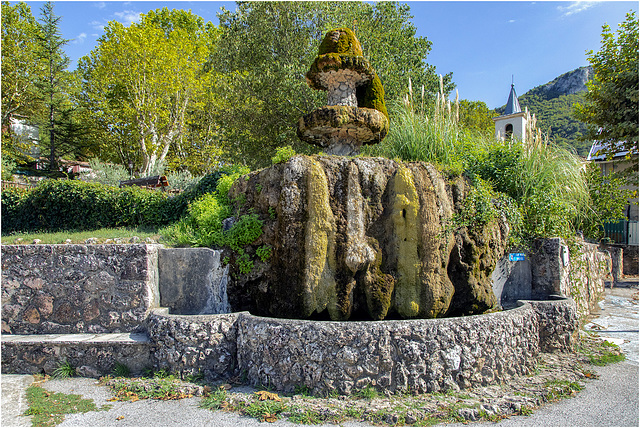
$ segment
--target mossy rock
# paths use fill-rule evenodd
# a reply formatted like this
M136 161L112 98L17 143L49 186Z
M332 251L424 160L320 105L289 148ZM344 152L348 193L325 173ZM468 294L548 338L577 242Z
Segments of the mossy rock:
M330 53L345 54L353 56L363 56L363 51L360 43L356 37L354 32L347 28L340 28L329 31L325 36L319 48L318 56L324 55Z
M358 107L365 108L371 108L380 111L389 121L389 117L384 100L384 89L381 81L375 72L372 79L369 83L356 88L356 94L358 105Z
M350 70L360 75L358 80L362 82L369 82L374 78L375 72L367 60L361 56L353 56L335 53L328 53L317 57L306 75L309 86L313 89L318 90L327 90L321 77L322 73L327 73L331 71Z
M389 123L388 119L376 109L345 106L325 106L299 119L297 134L300 139L309 143L322 147L329 147L335 137L344 129L353 128L354 140L361 144L375 144L381 141L388 133Z
M332 71L349 70L361 76L356 83L356 96L359 108L367 108L374 109L380 112L389 120L384 98L384 89L380 79L371 65L364 57L361 45L353 31L347 28L339 28L328 32L320 46L318 54L306 76L308 84L312 89L321 90L327 90L321 75Z

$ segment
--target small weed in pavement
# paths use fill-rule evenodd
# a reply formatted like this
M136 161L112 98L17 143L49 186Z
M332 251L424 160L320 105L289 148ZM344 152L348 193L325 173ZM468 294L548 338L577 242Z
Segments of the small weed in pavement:
M582 334L577 346L577 352L587 358L589 364L597 366L604 366L615 363L620 362L625 360L625 356L617 345L601 339L595 334L587 331L586 334Z
M29 407L24 414L26 416L32 416L32 426L54 426L59 424L63 421L66 414L79 413L85 413L91 411L108 410L111 406L108 405L98 408L92 399L83 399L80 395L49 392L40 386L32 385L26 390L27 400Z
M547 388L547 392L545 396L546 401L556 401L564 398L568 398L572 396L577 392L583 389L583 386L576 382L572 382L564 380L553 380L545 383L545 387Z
M75 368L70 363L65 360L65 361L60 362L56 368L53 372L52 377L56 379L66 379L75 376L76 372Z

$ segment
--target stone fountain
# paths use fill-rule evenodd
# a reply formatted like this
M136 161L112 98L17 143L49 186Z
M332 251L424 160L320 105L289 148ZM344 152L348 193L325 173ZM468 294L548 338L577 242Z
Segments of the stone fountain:
M491 286L491 273L505 249L508 225L500 218L479 227L445 228L461 209L471 187L464 177L446 177L433 166L420 162L405 163L387 159L340 156L296 156L288 161L248 175L235 183L230 191L230 198L245 201L238 209L240 214L257 213L264 223L262 237L242 251L254 259L257 267L249 274L233 273L229 286L229 299L233 310L247 310L254 314L284 318L347 320L366 320L430 318L481 313L497 305ZM307 75L309 86L328 91L328 105L301 118L298 124L298 134L302 140L325 148L330 155L355 155L362 145L380 142L386 135L389 126L381 81L363 55L360 44L351 29L341 28L328 32ZM273 248L271 259L264 263L253 256L258 245Z
M513 377L530 373L540 352L571 350L578 326L575 301L566 298L534 302L519 301L516 309L485 313L499 304L492 287L492 274L503 278L502 297L509 286L512 266L504 259L509 225L500 217L482 225L447 227L463 208L471 187L466 178L446 176L431 165L419 162L400 162L388 159L336 156L298 156L238 179L229 192L239 214L257 215L263 223L263 235L240 251L256 264L250 272L240 272L235 254L230 254L230 278L220 264L223 255L208 249L166 249L159 245L60 245L2 246L2 373L52 373L62 360L78 368L78 374L97 377L111 372L117 361L138 373L148 366L185 375L203 374L207 380L226 380L243 375L251 385L269 385L290 393L302 384L315 394L348 394L372 386L384 392L435 392L508 381ZM329 31L307 76L312 87L329 91L328 105L300 119L298 131L301 138L334 154L355 154L362 145L381 141L389 127L380 80L362 56L362 49L350 29ZM606 260L595 256L573 264L560 261L560 245L545 245L538 253L551 255L529 267L528 299L536 289L542 299L551 294L576 295L587 314L602 289L602 279L577 281L580 265L590 272L608 272ZM196 274L195 266L201 267L211 260L210 273ZM268 247L273 251L269 258L259 257L257 249ZM570 277L573 284L560 285Z
M378 143L386 136L389 128L389 122L384 100L384 91L381 81L370 64L363 56L362 48L354 33L350 29L340 28L327 33L319 49L318 55L306 76L309 86L314 89L327 91L328 95L327 106L320 108L301 118L298 124L298 137L304 141L325 148L327 154L351 156L357 154L362 145Z

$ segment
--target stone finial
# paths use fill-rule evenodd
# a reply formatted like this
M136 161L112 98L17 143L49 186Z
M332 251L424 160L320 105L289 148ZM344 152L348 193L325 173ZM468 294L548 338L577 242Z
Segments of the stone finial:
M340 28L328 32L320 46L318 55L306 76L308 85L314 89L327 91L328 95L327 105L301 118L298 124L298 135L301 140L327 149L327 153L338 155L356 155L363 144L374 144L380 142L388 132L389 122L384 100L384 90L380 80L369 63L363 56L362 48L354 33L349 28Z

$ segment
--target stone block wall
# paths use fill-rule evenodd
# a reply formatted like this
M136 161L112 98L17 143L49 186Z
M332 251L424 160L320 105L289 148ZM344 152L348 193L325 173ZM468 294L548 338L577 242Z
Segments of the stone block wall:
M624 247L623 254L623 274L626 275L637 276L639 273L639 245L628 245Z
M562 278L570 292L563 295L572 297L576 303L578 317L583 318L589 315L590 311L598 305L596 304L604 298L604 292L605 280L611 271L611 258L609 254L599 250L598 245L582 242L579 251L571 257L567 266L563 268Z
M230 312L226 289L228 274L228 265L224 268L220 258L220 252L207 248L164 248L159 251L159 280L160 306L169 308L172 314L186 315L228 313Z
M577 337L579 325L575 302L570 298L558 298L554 300L538 301L528 301L537 313L539 330L539 340L540 350L544 352L552 352L556 351L565 352L572 351Z
M75 333L108 333L140 331L151 309L158 306L158 246L141 244L135 245L2 245L2 333L21 334Z
M336 390L343 394L347 394L371 385L383 390L396 391L429 392L463 388L473 385L503 382L515 375L528 374L534 364L539 350L537 314L529 304L513 310L477 316L424 320L361 322L320 322L266 318L243 314L238 323L238 370L246 375L251 383L269 385L279 390L292 391L295 385L307 385L316 395Z
M111 374L117 362L125 365L135 374L141 374L144 369L152 367L154 346L144 333L121 333L117 334L90 335L86 334L69 335L58 337L50 337L38 335L2 335L1 351L2 373L17 373L30 374L43 373L52 375L61 362L65 361L76 368L77 375L96 378L102 375Z

